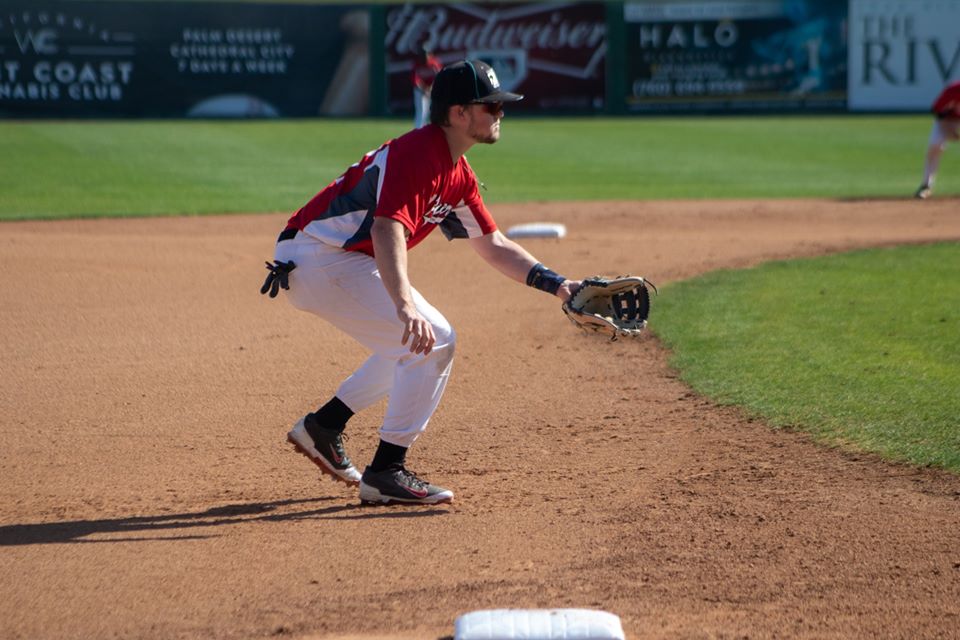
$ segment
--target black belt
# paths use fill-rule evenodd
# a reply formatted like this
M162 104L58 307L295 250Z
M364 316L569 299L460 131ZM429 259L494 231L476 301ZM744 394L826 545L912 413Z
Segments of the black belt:
M294 239L298 232L297 228L290 228L282 231L279 236L277 242Z

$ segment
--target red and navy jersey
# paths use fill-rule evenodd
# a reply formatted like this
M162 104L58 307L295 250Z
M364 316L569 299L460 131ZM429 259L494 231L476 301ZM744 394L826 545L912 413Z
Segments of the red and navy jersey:
M414 247L438 226L448 239L480 237L496 230L497 226L479 194L477 179L464 156L454 165L443 130L438 125L427 125L387 142L378 149L370 152L314 197L289 219L286 229L297 229L325 243L374 256L370 231L375 217L380 216L399 221L407 230L407 249Z
M933 104L931 110L933 113L943 117L956 118L960 119L960 80L947 86L941 93Z

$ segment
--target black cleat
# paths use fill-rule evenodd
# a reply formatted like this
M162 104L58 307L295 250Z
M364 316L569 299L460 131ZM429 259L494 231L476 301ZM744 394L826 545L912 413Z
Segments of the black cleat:
M447 503L452 502L454 495L452 491L433 485L421 479L400 465L396 465L379 472L374 472L367 466L360 482L360 499L363 504L388 504L393 503L430 504Z
M332 476L334 480L341 481L354 486L359 483L361 476L357 469L352 465L343 448L342 438L343 434L339 431L312 424L309 433L306 427L306 416L298 421L287 435L288 441L301 453L313 461L323 473Z

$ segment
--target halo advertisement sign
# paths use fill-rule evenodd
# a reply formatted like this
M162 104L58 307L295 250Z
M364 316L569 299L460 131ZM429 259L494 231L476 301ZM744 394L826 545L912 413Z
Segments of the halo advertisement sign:
M326 93L349 44L349 11L343 7L199 3L98 2L47 2L0 5L0 114L8 116L53 117L97 116L196 117L317 116L333 106ZM317 39L310 25L318 23L342 25Z
M698 2L656 0L645 2L631 2L624 5L626 36L627 108L632 111L691 111L809 109L844 109L846 102L846 66L847 62L846 3L829 0L748 0L733 2L703 0Z
M557 2L553 3L483 4L409 4L390 7L386 13L385 51L388 87L387 107L392 114L412 111L412 67L417 54L425 47L444 64L465 58L482 59L493 67L503 88L508 91L526 94L525 100L510 105L510 111L601 111L605 105L607 30L604 4L589 2Z

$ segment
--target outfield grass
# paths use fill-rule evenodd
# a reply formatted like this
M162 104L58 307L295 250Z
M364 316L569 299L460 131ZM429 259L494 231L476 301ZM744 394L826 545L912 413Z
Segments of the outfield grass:
M367 151L395 133L397 125L384 122L223 122L179 121L175 122L78 122L0 123L0 139L4 140L5 153L0 156L0 218L46 218L51 217L151 215L292 211Z
M500 144L475 147L468 156L488 190L483 194L490 203L536 200L797 197L870 197L909 196L918 184L930 120L922 116L553 118L549 119L511 118L508 112ZM295 209L367 151L408 129L409 121L396 119L250 121L0 122L0 219L249 212L287 212ZM937 195L960 194L960 163L947 152L943 160Z
M821 258L770 263L750 270L717 272L666 287L657 299L655 331L673 351L672 363L695 390L722 404L739 405L777 427L800 427L828 443L845 444L889 458L960 471L960 285L960 243L863 251Z

